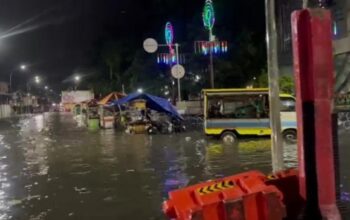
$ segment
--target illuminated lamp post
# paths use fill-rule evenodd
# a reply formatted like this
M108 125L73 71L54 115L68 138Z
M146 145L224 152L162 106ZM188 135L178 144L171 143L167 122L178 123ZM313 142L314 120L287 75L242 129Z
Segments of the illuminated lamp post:
M183 76L182 71L178 71L178 68L184 69L182 68L184 67L180 66L180 62L183 63L184 59L182 55L180 59L179 50L179 46L181 46L177 43L174 43L174 29L171 23L172 22L167 22L165 26L165 32L164 30L166 46L169 48L169 53L164 53L158 54L157 61L159 63L161 63L169 65L172 69L172 73L173 77L177 79L178 89L178 101L181 101L181 84L180 80ZM176 74L175 72L181 72L180 74Z
M202 16L203 20L203 24L205 28L209 33L209 40L207 41L196 41L195 44L195 52L204 55L209 55L210 59L209 65L210 77L210 82L211 88L215 88L214 75L214 65L213 56L214 54L218 54L227 53L228 49L228 45L227 41L218 41L214 35L213 34L213 30L215 23L215 13L213 4L212 0L206 0L204 7Z
M179 52L178 47L181 45L174 43L174 29L171 23L169 22L167 22L165 26L165 31L164 33L166 45L169 49L169 53L159 53L157 56L157 62L160 64L166 64L171 66L175 64L185 63L185 57L182 55L177 52ZM175 50L174 48L175 46Z
M158 44L156 40L149 38L144 41L144 49L149 53L153 53L157 51L159 46L160 47L168 47L169 49L169 53L162 53L158 54L157 58L157 62L160 63L166 64L171 66L171 73L174 78L177 79L178 83L178 101L181 101L181 88L180 79L184 77L185 71L184 67L179 64L184 61L179 54L179 50L180 44L176 43L174 43L174 30L172 24L168 21L165 26L165 40L166 44Z
M13 88L12 90L13 76L14 72L13 70L10 74L9 81L9 91L12 92ZM27 66L22 64L21 66L20 64L20 69L21 71L25 71L27 67Z
M81 81L81 77L78 75L77 74L74 78L75 86L75 90L77 90L80 82Z

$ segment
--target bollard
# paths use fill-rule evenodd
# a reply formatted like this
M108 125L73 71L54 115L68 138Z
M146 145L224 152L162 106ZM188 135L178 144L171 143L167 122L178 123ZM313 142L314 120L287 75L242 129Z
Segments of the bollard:
M294 67L296 83L297 105L298 135L299 172L300 194L306 202L304 214L304 219L340 219L340 215L336 203L335 167L333 149L332 122L333 92L334 80L332 40L332 21L330 11L323 9L306 9L297 11L292 14L292 31L294 59Z
M298 218L304 206L304 202L303 198L299 195L299 171L296 169L290 169L288 170L282 171L274 174L268 175L266 180L266 184L276 186L280 190L283 195L283 203L285 203L287 216L286 220L294 220Z
M275 186L265 184L266 176L256 170L245 173L199 184L175 191L169 192L169 200L164 202L163 207L163 211L170 219L183 220L281 220L286 216L285 207L282 202L283 196L281 192Z

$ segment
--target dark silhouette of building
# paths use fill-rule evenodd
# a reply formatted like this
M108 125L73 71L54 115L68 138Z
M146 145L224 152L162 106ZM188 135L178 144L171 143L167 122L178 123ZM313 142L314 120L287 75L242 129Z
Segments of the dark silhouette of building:
M288 66L292 65L292 51L291 28L291 15L293 11L297 10L302 8L302 0L276 0L276 21L278 36L279 60L280 66Z

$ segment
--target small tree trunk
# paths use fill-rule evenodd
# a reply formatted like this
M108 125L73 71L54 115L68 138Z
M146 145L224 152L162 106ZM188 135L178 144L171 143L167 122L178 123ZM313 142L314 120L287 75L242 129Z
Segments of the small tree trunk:
M111 80L113 79L113 67L110 63L109 68L110 81Z
M307 8L308 6L308 0L303 0L303 8Z

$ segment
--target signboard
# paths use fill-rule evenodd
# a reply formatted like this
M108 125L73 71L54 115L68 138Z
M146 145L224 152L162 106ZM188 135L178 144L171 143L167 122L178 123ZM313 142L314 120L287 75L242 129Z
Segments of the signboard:
M174 65L171 70L172 75L175 79L179 79L183 78L185 74L185 70L183 66L179 64L175 65Z
M157 51L158 49L158 44L156 40L152 38L149 38L145 40L143 44L144 48L145 51L149 53L153 53Z
M0 93L8 93L9 91L8 84L5 82L0 82Z
M336 95L334 100L335 104L335 109L338 110L343 110L350 111L350 93L346 94L342 94Z
M92 91L63 91L62 94L62 101L61 99L62 104L67 104L80 103L85 101L89 101L92 99L94 99L94 95Z

